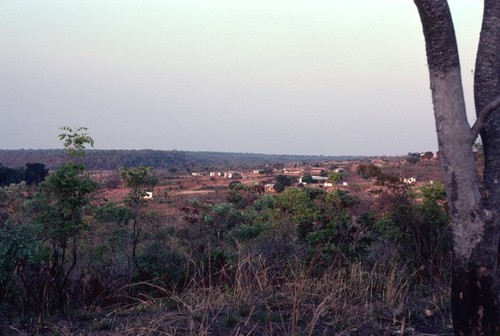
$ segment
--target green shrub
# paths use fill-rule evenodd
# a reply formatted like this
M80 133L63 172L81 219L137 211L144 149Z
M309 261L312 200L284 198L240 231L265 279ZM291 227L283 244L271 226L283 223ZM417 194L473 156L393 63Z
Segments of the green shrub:
M257 223L258 224L245 224L235 227L231 232L231 236L242 242L248 241L257 237L263 232L269 229L269 225Z

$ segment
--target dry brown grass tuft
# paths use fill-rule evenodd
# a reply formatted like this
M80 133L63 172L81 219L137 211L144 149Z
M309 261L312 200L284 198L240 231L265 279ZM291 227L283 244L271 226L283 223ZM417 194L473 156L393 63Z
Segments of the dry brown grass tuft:
M234 268L234 276L231 283L209 284L206 279L212 273L201 277L202 272L183 290L168 290L152 284L158 294L154 297L141 293L132 304L119 306L103 317L74 331L52 328L62 335L235 335L333 335L341 332L345 335L362 335L370 329L373 334L409 333L411 329L411 308L408 303L410 284L413 280L403 265L395 263L376 265L368 270L359 262L340 268L331 268L320 275L315 274L314 268L297 261L290 266L286 274L276 275L274 270L269 268L261 255L240 253L240 257ZM429 301L427 305L437 312L438 306L432 306Z

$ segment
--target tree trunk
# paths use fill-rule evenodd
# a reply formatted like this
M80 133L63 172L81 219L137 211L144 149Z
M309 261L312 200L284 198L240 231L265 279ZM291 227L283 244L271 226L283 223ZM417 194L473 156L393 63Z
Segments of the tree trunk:
M496 312L496 267L491 262L491 244L489 234L493 216L485 207L481 192L472 151L472 133L467 119L462 84L458 51L451 14L446 0L414 0L419 12L424 32L432 95L440 155L441 170L447 194L452 228L453 257L452 268L452 314L454 330L457 335L492 335L497 327Z
M496 109L487 119L484 126L481 130L481 136L483 141L485 157L485 164L483 177L486 202L486 207L493 215L493 219L486 227L484 260L491 265L492 281L492 292L497 294L496 304L500 303L499 267L498 263L500 256L500 218L499 214L500 208L500 187L499 183L500 163L500 110ZM474 94L476 111L477 115L484 109L487 104L500 96L500 2L496 0L485 0L483 20L476 62L474 85ZM500 308L496 306L496 320L500 322Z

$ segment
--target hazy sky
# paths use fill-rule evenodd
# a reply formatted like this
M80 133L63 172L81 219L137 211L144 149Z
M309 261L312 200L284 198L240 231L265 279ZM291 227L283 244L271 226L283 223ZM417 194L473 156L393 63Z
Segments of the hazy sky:
M94 0L1 0L0 8L0 149L63 148L57 137L60 126L87 126L98 149L150 149L329 155L390 155L418 151L437 150L437 146L425 56L424 40L416 8L412 0L124 0L116 1ZM464 84L470 102L474 63L481 20L483 0L451 0L450 5L455 22L461 56ZM474 113L470 103L469 112L471 123Z

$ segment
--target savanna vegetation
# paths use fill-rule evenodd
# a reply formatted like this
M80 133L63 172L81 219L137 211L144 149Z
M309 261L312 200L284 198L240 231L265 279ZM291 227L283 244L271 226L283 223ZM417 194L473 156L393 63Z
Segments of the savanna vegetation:
M337 156L333 157L312 155L281 155L246 153L208 152L198 152L174 150L107 150L87 149L85 157L81 157L79 161L85 164L87 169L100 170L118 169L122 167L131 168L141 165L161 169L174 169L180 173L195 171L203 171L208 172L208 170L249 168L257 166L274 165L280 165L292 162L300 162L307 163L328 160L336 161L359 158L351 156ZM4 150L0 149L0 162L9 167L22 167L27 162L35 162L44 164L48 169L56 169L66 161L64 149L34 149Z
M357 173L373 183L373 198L363 198L354 190L300 186L279 175L280 192L264 193L263 187L234 182L227 186L216 201L190 197L174 204L167 193L149 201L145 196L156 185L167 183L158 171L142 166L120 169L120 184L128 190L127 196L117 203L100 197L105 188L79 160L86 146L93 144L85 129L63 128L61 136L67 151L66 162L38 184L14 183L0 188L0 334L58 335L347 335L451 333L449 280L450 246L449 220L444 203L444 187L438 182L414 188L393 175L369 164L358 165ZM158 211L164 205L177 211Z

